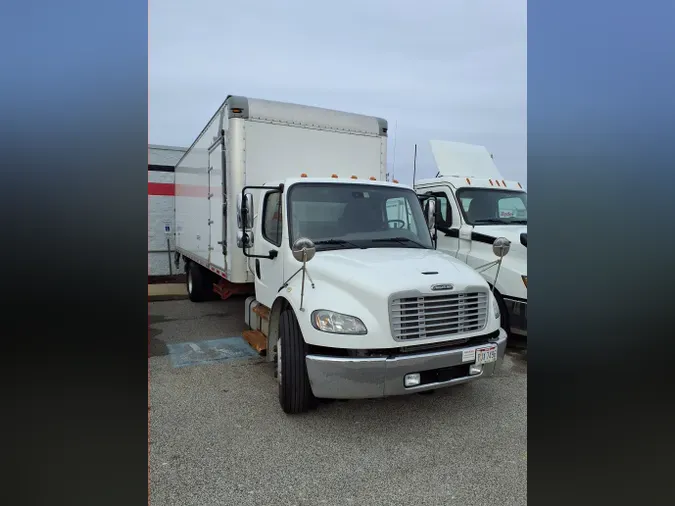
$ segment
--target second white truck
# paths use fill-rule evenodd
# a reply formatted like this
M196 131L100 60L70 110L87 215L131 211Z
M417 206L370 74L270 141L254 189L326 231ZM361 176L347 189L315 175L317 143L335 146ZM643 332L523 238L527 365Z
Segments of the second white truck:
M387 121L378 118L306 106L229 96L176 167L176 218L178 251L185 261L189 298L196 302L210 298L214 292L224 299L234 293L250 293L244 308L248 329L243 334L250 344L276 364L280 405L286 413L300 413L312 407L317 398L369 398L420 392L470 381L492 374L506 350L506 332L500 328L500 309L485 280L465 263L435 250L433 202L426 217L413 188L386 181ZM509 250L497 244L495 253L502 256Z
M519 182L503 179L486 147L447 141L431 141L432 150L439 172L436 178L421 180L415 183L415 189L420 196L435 196L437 204L438 249L479 270L492 286L501 311L501 327L513 333L527 338L527 192ZM497 237L505 237L511 241L510 253L500 266L489 264L494 258L491 246Z

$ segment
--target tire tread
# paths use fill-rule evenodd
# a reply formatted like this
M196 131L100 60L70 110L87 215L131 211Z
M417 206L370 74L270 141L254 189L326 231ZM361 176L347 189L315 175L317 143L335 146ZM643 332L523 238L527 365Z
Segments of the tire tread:
M280 332L282 352L282 374L279 397L282 409L289 414L296 414L308 411L313 404L313 397L306 367L305 359L307 352L307 346L304 340L297 320L292 311L287 309L283 311L280 317Z

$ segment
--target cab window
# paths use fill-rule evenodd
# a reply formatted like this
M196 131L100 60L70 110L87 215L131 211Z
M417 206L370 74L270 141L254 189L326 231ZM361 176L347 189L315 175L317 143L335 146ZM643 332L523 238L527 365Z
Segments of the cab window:
M262 235L267 241L277 246L281 246L282 234L281 192L268 192L265 196L263 207L263 212Z

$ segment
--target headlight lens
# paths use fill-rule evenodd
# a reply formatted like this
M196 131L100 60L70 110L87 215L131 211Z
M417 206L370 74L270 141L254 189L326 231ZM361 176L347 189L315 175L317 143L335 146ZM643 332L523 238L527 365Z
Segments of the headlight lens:
M325 332L340 334L363 335L367 333L367 329L363 323L359 318L327 310L317 310L312 313L311 318L312 325L318 330Z
M527 275L522 275L521 278L522 278L523 282L527 289Z

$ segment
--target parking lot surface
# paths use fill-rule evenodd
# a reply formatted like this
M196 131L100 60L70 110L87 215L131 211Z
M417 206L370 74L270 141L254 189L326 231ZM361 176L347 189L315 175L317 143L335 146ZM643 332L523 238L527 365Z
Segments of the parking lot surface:
M316 410L300 416L286 416L279 406L273 366L256 357L236 356L225 361L209 362L208 345L218 339L241 336L244 327L242 298L197 304L184 300L150 303L150 500L152 505L338 505L526 505L527 442L526 415L527 360L525 352L509 351L497 375L462 386L438 390L432 395L415 395L377 400L364 400L321 404ZM198 350L205 361L179 360L177 349Z

